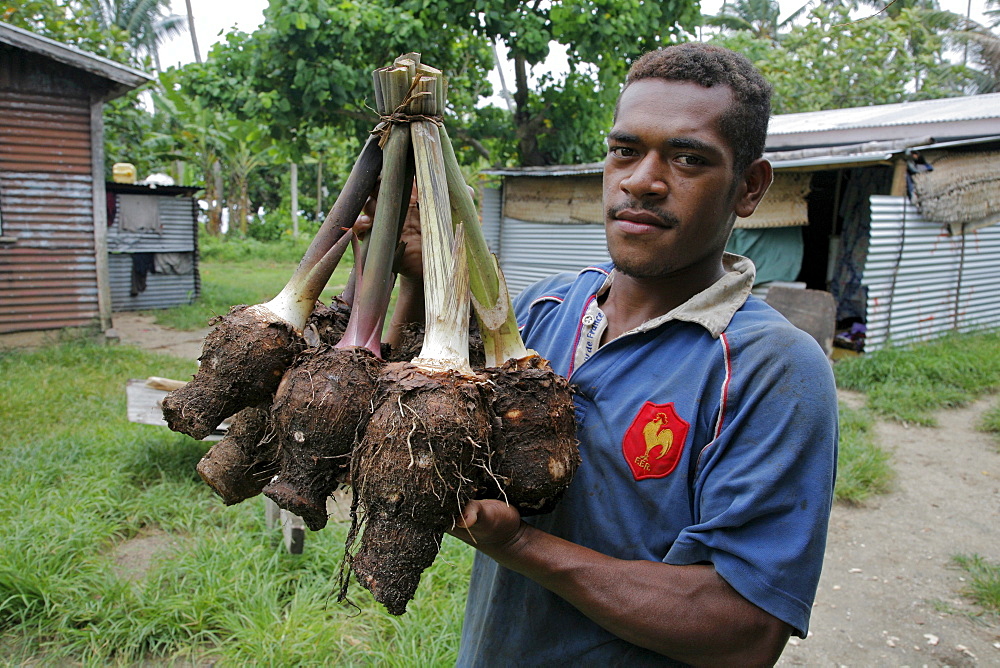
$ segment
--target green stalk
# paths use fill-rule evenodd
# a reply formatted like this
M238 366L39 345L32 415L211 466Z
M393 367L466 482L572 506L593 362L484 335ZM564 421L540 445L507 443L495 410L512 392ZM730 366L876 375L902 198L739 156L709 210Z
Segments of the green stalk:
M459 167L452 143L443 126L440 130L441 148L445 165L452 217L456 224L465 228L472 299L484 343L486 354L486 366L492 367L498 366L508 359L520 359L532 353L527 350L520 336L515 314L506 284L495 257L490 251L486 242L475 206Z
M344 335L337 347L357 346L366 348L381 358L381 332L394 281L393 264L401 227L402 213L407 205L413 176L407 167L410 148L410 128L405 124L392 125L385 144L381 187L368 243L363 272L358 278L357 297ZM381 95L387 104L399 104L405 101L410 82L408 67L396 67L379 70L378 80L388 83L381 90Z
M423 347L413 364L432 371L454 370L466 375L473 375L469 361L468 336L469 296L467 261L464 245L465 233L461 228L455 232L448 203L448 186L438 125L429 121L417 121L411 123L421 218L421 237L424 278L425 328ZM419 107L423 114L439 115L444 101L437 95L439 76L419 76L414 92L421 96Z
M282 290L270 301L259 306L291 324L300 333L318 298L347 248L349 238L344 235L354 224L377 181L382 165L382 150L379 146L377 138L373 135L366 142L345 183L344 187L292 276Z

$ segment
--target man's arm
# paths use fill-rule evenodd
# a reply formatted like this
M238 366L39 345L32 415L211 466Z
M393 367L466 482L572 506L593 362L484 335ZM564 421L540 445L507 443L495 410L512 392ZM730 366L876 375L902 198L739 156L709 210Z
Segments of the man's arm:
M613 558L546 533L523 522L516 510L501 501L471 501L452 534L480 550L503 566L529 578L568 601L597 624L626 641L693 665L773 665L777 660L791 632L789 626L741 597L710 565L677 566L653 561L630 561Z

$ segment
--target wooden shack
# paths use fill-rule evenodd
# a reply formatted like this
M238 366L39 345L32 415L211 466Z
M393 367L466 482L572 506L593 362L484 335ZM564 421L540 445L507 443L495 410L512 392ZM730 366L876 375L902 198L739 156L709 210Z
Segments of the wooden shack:
M111 328L112 303L108 270L107 219L102 111L105 103L151 80L145 73L4 23L0 23L0 343L37 340L39 331L86 327L104 330Z

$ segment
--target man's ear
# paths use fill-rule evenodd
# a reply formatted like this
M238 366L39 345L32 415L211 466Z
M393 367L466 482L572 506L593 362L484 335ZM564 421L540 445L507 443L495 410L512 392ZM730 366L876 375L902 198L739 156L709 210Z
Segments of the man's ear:
M749 217L754 212L773 180L773 172L771 164L767 159L759 158L749 165L744 172L737 194L737 198L734 208L735 213L740 217Z

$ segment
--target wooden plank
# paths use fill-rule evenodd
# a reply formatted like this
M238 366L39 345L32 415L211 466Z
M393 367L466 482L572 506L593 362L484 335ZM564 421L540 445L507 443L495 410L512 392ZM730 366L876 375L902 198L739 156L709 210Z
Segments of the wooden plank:
M129 379L126 385L128 421L135 423L167 427L162 415L161 401L168 391L184 385L186 382L154 376L147 379ZM265 496L265 526L270 530L280 527L285 548L291 554L303 554L304 546L306 526L302 518L279 507ZM219 441L228 429L229 420L225 420L205 441Z

